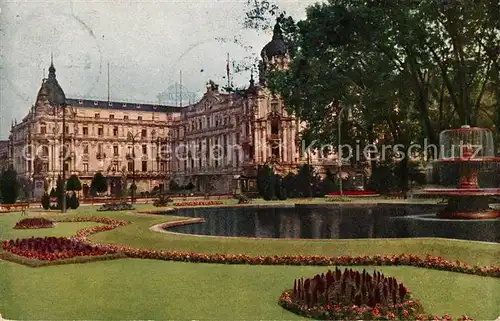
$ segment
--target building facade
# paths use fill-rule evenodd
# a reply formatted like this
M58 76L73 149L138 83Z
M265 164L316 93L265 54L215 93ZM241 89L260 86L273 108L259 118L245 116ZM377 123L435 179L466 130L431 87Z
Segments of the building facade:
M56 79L54 65L50 65L48 78L43 80L35 104L25 118L19 123L13 124L9 141L9 160L18 174L30 179L35 175L42 175L50 188L54 186L64 167L66 178L75 173L82 182L85 195L88 191L93 177L98 171L108 178L109 193L116 194L135 183L138 192L151 191L156 188L165 189L173 179L178 185L193 184L196 192L205 193L232 193L242 189L251 189L256 177L258 166L266 164L271 166L282 176L295 172L301 164L308 163L316 167L322 174L326 168L338 166L334 154L304 153L298 135L305 124L287 113L281 99L273 95L266 87L266 75L275 68L287 68L290 57L278 23L274 31L273 39L262 49L259 67L259 81L255 81L252 73L249 85L245 90L229 92L220 91L218 85L211 81L207 85L207 91L199 102L183 107L119 102L98 100L66 99L67 107L63 109L50 103L54 100L54 88L60 88ZM64 114L65 148L62 148L63 110ZM67 158L63 166L62 151Z
M50 87L46 84L55 78L55 67L51 65L48 79L44 79L35 104L25 118L19 123L13 124L10 137L10 162L19 175L30 179L36 174L42 174L50 187L54 187L63 170L62 153L66 156L64 168L66 177L75 174L80 178L86 195L93 177L98 171L108 178L109 193L119 194L125 179L130 187L134 181L138 191L150 191L164 184L167 177L168 160L159 156L170 132L167 124L180 114L177 107L108 101L98 101L66 98L67 105L64 109L50 104ZM63 109L65 113L65 148L62 143Z

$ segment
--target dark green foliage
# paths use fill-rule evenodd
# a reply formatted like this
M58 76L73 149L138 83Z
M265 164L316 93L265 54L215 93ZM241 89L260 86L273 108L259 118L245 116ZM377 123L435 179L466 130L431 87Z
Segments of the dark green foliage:
M81 182L77 176L73 174L74 175L71 175L67 182L67 191L80 191L82 190L82 186Z
M133 210L135 209L132 205L125 202L121 202L123 203L108 203L101 206L97 211L116 211Z
M0 193L2 197L2 204L12 204L16 202L19 195L20 186L17 177L17 172L12 168L3 171L0 178Z
M74 192L70 197L67 204L68 208L75 209L77 209L78 208L80 204L78 198Z
M284 186L282 178L278 175L276 175L274 176L275 190L276 198L280 200L286 200L287 198L287 192Z
M283 178L282 183L287 193L287 196L291 198L295 198L300 196L300 194L298 182L296 175L292 173L289 173L288 175Z
M47 210L50 209L50 198L49 194L45 193L44 194L41 199L41 204L43 208L43 209Z
M155 200L153 204L155 207L159 207L166 206L170 203L174 201L171 199L166 195L159 195L159 198Z
M91 183L91 185L90 189L95 193L103 193L107 191L107 181L103 174L100 172L99 172L95 174Z
M180 190L180 186L179 185L175 180L171 180L169 183L169 190L172 191L176 191Z
M246 204L250 202L250 198L244 194L242 193L243 194L238 194L233 197L237 199L238 199L238 204Z
M49 198L55 198L57 197L57 193L55 188L53 187L50 192L49 196L51 197Z
M265 200L271 200L275 199L276 193L275 186L275 177L272 167L271 169L268 165L264 165L259 167L257 175L257 185L260 196Z
M337 192L339 189L338 181L337 180L333 181L331 178L327 177L325 177L321 182L321 193L322 195L326 195L329 193L333 192Z
M303 164L305 165L300 166L297 174L297 180L299 184L299 192L302 197L313 197L314 186L318 183L319 179L316 174L313 167L307 164Z
M393 192L397 191L398 188L397 179L390 165L382 164L373 169L372 174L370 177L367 188L371 191L375 191L381 194Z
M60 175L58 177L56 185L56 191L57 205L57 209L61 209L64 195L64 190L63 192L64 184L63 186L64 183ZM68 207L68 197L66 197L66 207Z

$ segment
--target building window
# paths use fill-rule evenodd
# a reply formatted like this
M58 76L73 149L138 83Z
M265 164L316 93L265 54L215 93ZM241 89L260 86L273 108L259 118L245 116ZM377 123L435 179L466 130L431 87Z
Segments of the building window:
M48 157L49 155L49 150L48 146L43 146L42 149L42 157Z
M147 171L147 161L142 161L142 171L145 172Z
M84 172L88 172L89 170L88 163L83 163L83 170Z
M142 145L142 154L146 155L147 153L147 145Z
M69 171L69 164L65 162L64 165L64 171Z
M42 134L46 134L46 126L41 126L40 129L40 133Z
M83 127L83 134L84 136L88 136L88 127Z
M279 106L278 102L274 101L276 102L272 102L271 105L271 111L274 112L278 112L279 110Z
M110 114L109 117L109 119L114 119L114 115L112 114Z
M134 170L134 165L133 161L129 161L128 164L128 170L129 172L133 172Z
M165 163L161 163L160 166L160 170L161 172L165 172Z
M141 121L142 121L142 116L138 116L138 120Z
M113 136L116 136L114 137L118 136L118 127L114 127L113 132Z
M68 134L69 132L69 126L65 126L65 134Z
M114 156L119 156L119 150L118 146L113 146L113 150Z
M98 128L98 134L99 136L103 136L103 132L104 132L103 128Z
M103 153L103 147L102 143L99 143L98 146L98 153L101 154Z
M147 130L145 129L143 129L141 135L144 139L145 138L147 137Z
M100 114L99 113L95 113L95 117L96 119L100 118Z
M89 146L88 145L84 145L83 148L83 153L87 155L89 151Z
M130 119L129 118L128 114L127 116L126 114L123 119L126 120Z

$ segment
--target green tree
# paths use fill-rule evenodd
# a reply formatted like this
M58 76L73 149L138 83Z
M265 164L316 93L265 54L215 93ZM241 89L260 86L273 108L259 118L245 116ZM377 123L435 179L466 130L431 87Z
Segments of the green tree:
M19 195L20 186L17 177L17 172L11 167L8 169L3 171L0 178L0 188L2 199L2 204L12 204L16 202Z
M274 199L276 195L275 193L274 172L272 168L267 165L264 165L259 167L257 175L257 185L260 196L266 200L270 200Z
M500 52L498 44L500 40L499 19L500 3L495 0L479 0L472 6L462 1L392 1L332 0L327 3L317 4L307 9L307 18L296 23L291 19L280 18L285 39L292 44L291 61L287 70L271 72L266 79L271 90L281 96L290 112L305 121L316 139L329 144L337 144L336 126L330 126L338 121L341 107L350 106L355 117L351 122L344 121L341 130L344 144L357 140L364 144L371 144L383 137L379 144L392 145L401 144L403 151L411 144L427 137L429 144L438 144L438 134L443 129L466 124L488 126L500 123L498 60ZM385 156L400 163L398 177L404 190L408 184L409 160L406 154L393 153ZM278 9L262 10L261 1L256 1L248 18L264 24ZM252 28L265 29L261 26Z
M43 209L47 210L50 209L50 198L49 194L45 193L44 194L41 199L41 204Z
M302 197L313 197L313 186L318 183L318 178L313 167L308 164L304 164L299 167L297 174L297 181L301 185L297 186Z
M77 175L74 174L70 176L67 182L67 191L71 191L73 192L82 190L82 185Z
M107 181L103 174L101 172L97 172L94 176L91 183L91 187L90 188L93 193L103 193L107 191Z

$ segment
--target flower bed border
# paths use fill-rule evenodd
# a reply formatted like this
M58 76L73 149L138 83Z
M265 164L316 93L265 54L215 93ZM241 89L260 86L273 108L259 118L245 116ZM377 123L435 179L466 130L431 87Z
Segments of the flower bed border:
M80 230L71 237L87 243L115 250L117 253L103 256L85 257L77 257L63 260L43 261L25 258L0 249L0 258L9 261L32 267L39 267L49 265L84 263L121 258L133 258L200 263L232 264L267 265L289 265L302 266L306 265L321 266L399 266L397 265L425 268L482 276L500 278L500 266L491 265L487 266L470 266L459 261L449 261L442 258L427 255L422 259L417 255L365 256L352 257L348 256L331 257L315 255L281 256L252 256L240 254L207 254L192 252L147 250L113 244L105 244L89 241L87 237L100 232L112 230L118 227L129 225L128 221L93 216L88 217L74 217L58 218L53 222L92 222L101 223L107 225L88 227ZM448 316L438 317L427 315L417 320L439 320L448 321L452 319ZM163 224L187 224L194 223L187 219L172 221ZM457 321L472 320L469 316L461 316Z
M400 265L425 268L483 276L500 278L500 266L491 265L487 266L470 266L459 261L449 261L442 258L427 255L423 258L417 255L408 255L404 254L387 256L378 255L374 256L345 256L331 257L318 255L274 256L252 256L241 254L225 254L211 253L207 254L191 252L139 249L131 247L112 244L102 244L88 240L87 237L100 232L112 230L118 227L130 224L131 222L103 217L91 216L89 217L74 217L58 218L55 222L93 222L107 224L99 226L87 227L77 232L73 237L92 245L107 246L119 251L129 257L200 263L265 265L303 265L326 266L364 266L368 265L375 266L396 266ZM167 222L164 224L187 224L192 223L189 218Z
M377 306L374 308L366 306L359 307L354 305L352 306L340 306L336 305L318 306L312 308L308 308L298 303L293 301L291 294L294 290L285 290L279 298L278 305L294 314L316 320L353 320L353 315L355 320L384 320L419 321L449 321L453 320L449 315L437 316L423 313L416 311L416 315L406 309L417 308L422 308L418 300L412 298L399 306L395 307L396 311L388 311L384 306ZM456 318L457 321L469 321L474 319L466 315ZM385 312L385 316L381 314L381 310ZM394 312L399 314L397 317Z

